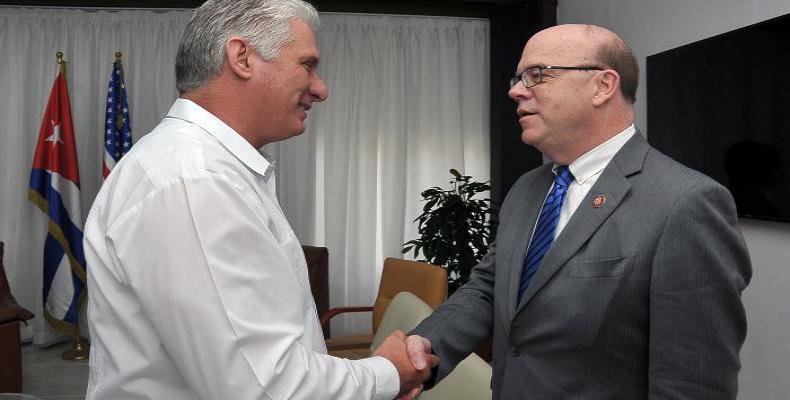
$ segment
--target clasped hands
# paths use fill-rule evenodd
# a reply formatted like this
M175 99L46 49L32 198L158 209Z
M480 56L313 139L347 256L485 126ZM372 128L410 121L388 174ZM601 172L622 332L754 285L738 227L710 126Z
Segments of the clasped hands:
M423 383L431 377L431 369L437 365L440 359L435 355L431 354L431 345L429 341L421 336L413 335L407 337L402 331L396 330L382 342L380 346L375 350L374 355L386 358L395 365L400 379L400 392L397 399L408 400L414 399L423 390Z

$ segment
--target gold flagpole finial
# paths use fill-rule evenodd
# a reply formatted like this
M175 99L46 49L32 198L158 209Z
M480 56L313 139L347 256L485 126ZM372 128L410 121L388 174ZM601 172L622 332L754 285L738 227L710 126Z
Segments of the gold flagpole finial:
M123 68L121 62L122 53L120 51L116 51L115 54L115 60L114 64L117 64L116 68L118 68L121 79L122 81L123 79L123 73L124 75Z
M56 52L57 64L59 65L59 69L60 73L64 75L65 78L66 70L66 65L67 61L64 60L63 55L64 57L63 52L60 51Z

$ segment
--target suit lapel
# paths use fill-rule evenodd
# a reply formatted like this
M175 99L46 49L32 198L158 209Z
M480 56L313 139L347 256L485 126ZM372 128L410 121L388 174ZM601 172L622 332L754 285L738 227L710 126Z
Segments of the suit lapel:
M523 193L513 197L520 203L515 206L517 210L514 214L517 232L513 240L515 240L512 250L507 259L510 267L508 306L508 312L511 319L516 309L519 284L528 243L532 234L537 218L549 189L554 180L554 175L551 171L552 164L546 164L538 168L542 169L536 178L534 182L526 184L522 189Z
M627 177L641 170L649 146L638 130L634 135L615 156L606 168L580 204L542 261L540 266L517 308L516 313L520 312L525 306L567 262L617 208L630 190L631 185ZM593 198L602 194L606 199L605 204L598 208L592 206Z

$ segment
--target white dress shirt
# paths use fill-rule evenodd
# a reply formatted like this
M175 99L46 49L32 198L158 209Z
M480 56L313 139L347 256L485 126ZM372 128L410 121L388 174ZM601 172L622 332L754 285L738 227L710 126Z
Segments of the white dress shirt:
M574 178L568 188L563 203L554 236L555 240L567 224L574 212L580 205L603 171L616 154L622 147L636 132L633 123L623 131L574 160L568 167ZM556 173L558 166L554 165L552 170Z
M354 361L328 356L310 290L304 254L275 197L273 166L241 136L215 116L189 100L178 99L164 120L148 135L141 139L114 169L95 200L86 223L84 244L88 268L89 305L88 312L92 341L87 399L234 399L390 399L398 395L399 379L395 366L381 356Z

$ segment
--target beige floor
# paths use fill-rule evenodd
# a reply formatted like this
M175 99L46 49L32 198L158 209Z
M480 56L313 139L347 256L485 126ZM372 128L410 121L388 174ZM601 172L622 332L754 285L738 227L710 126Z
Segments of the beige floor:
M23 344L22 349L23 379L23 393L31 395L47 400L71 400L84 399L88 380L88 361L68 361L61 358L62 353L71 348L72 343L68 342L48 347L42 347L31 344Z

